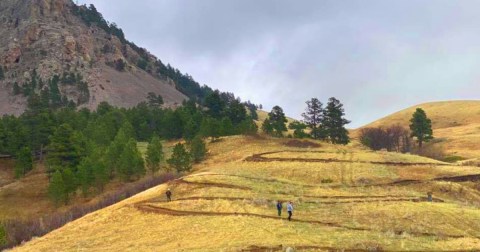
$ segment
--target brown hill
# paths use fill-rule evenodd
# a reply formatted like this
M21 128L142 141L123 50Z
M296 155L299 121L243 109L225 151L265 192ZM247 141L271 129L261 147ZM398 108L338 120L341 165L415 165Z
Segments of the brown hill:
M408 127L410 118L417 107L425 110L428 116L432 121L432 126L435 139L431 142L440 147L449 155L458 156L465 158L478 158L480 154L480 101L443 101L441 102L435 102L420 104L400 111L380 119L360 128L375 127L384 127L397 124ZM358 129L353 131L352 135L356 137Z
M59 87L61 95L83 107L94 108L103 100L117 106L129 107L146 100L147 94L152 92L163 97L167 106L173 106L182 102L187 97L176 89L173 81L159 73L160 61L144 49L138 47L124 38L123 32L114 25L109 25L95 9L77 6L70 0L1 0L0 5L0 65L3 69L4 77L0 79L0 114L20 114L25 108L27 99L23 93L30 83L35 82L34 92L39 93L47 87L50 80L56 75L60 78Z

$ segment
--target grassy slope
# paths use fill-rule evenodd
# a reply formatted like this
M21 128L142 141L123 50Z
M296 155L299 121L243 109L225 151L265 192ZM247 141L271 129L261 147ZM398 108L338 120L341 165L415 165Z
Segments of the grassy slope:
M434 135L436 144L442 146L445 151L450 155L456 155L468 158L478 158L480 155L480 101L448 101L444 102L435 102L422 104L411 107L380 119L363 127L373 127L386 126L398 124L408 127L409 121L416 108L421 108L425 110L428 116L432 121L434 131ZM354 130L352 135L355 136L358 131Z
M476 206L480 201L480 194L473 182L461 182L432 181L433 178L480 173L477 167L447 166L440 162L421 157L391 153L365 151L354 147L340 147L323 144L321 148L305 149L284 146L283 139L259 139L239 137L231 137L210 145L209 159L195 167L195 172L181 180L153 188L117 204L86 216L44 236L19 247L14 251L76 251L80 249L91 251L191 251L237 251L258 246L274 249L281 245L314 250L333 248L405 250L453 250L480 249L480 212ZM294 222L276 218L275 200L292 200L295 204ZM272 151L285 151L262 156L266 158L280 158L285 160L272 162L255 162L244 160L252 155ZM419 162L431 164L404 166L368 163L369 160L396 162ZM443 199L444 203L413 202L424 196L427 191L432 191L435 198ZM336 163L288 161L293 158L346 160ZM174 193L174 202L165 202L164 193L168 186ZM388 184L400 180L421 180L417 183ZM178 211L191 211L178 217L168 214L182 214ZM320 183L325 179L331 179L332 183Z

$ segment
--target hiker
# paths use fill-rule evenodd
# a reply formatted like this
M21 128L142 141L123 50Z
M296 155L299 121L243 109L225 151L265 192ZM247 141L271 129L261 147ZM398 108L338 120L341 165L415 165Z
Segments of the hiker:
M293 205L291 201L287 204L288 220L291 221L291 219L293 212Z
M278 215L280 218L281 214L283 206L281 201L277 201L277 204L276 207L277 205Z
M166 192L167 201L171 201L171 197L172 193L170 189L169 188Z

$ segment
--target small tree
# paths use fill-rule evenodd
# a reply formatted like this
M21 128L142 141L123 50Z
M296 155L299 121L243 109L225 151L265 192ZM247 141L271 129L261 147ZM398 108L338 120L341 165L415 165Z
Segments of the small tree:
M55 204L57 207L61 204L65 204L67 201L66 189L61 172L57 169L54 174L52 176L48 189L48 194L51 199Z
M289 129L290 129L294 130L293 137L298 138L305 138L309 136L306 132L305 134L305 130L307 127L307 125L303 123L298 121L295 121L289 124Z
M5 76L3 66L0 65L0 81L5 79Z
M192 158L195 163L198 163L205 159L206 153L207 155L207 150L206 145L202 138L200 136L196 136L192 141L190 145L190 151Z
M161 163L163 162L164 158L163 152L163 148L162 144L160 140L157 136L154 136L151 140L147 148L146 155L146 163L147 167L151 172L153 177L155 173L159 171L161 167Z
M431 121L427 116L424 110L420 108L417 108L415 112L414 112L410 121L410 123L411 137L415 137L416 138L419 145L419 148L422 148L423 143L429 141L434 138L433 137L433 133L431 123Z
M167 160L168 164L174 168L179 172L190 171L191 167L191 159L190 155L186 150L184 144L179 143L174 146L173 153L170 159Z
M16 178L19 178L25 176L27 172L31 171L33 168L33 160L31 151L29 147L23 147L17 154L17 156L15 166L15 174Z

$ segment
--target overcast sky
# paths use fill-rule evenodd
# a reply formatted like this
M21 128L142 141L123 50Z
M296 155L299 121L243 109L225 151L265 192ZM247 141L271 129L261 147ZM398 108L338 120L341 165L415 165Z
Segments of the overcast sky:
M352 122L349 127L354 128L406 107L429 101L459 99L479 99L480 75L480 1L470 1L432 0L428 1L400 0L359 1L284 0L79 0L80 4L93 3L106 19L119 25L124 31L128 39L147 49L163 61L191 75L200 83L225 91L233 92L244 100L248 99L269 109L275 105L280 105L290 117L299 118L305 107L305 101L316 96L325 103L332 95L344 102L347 116Z

